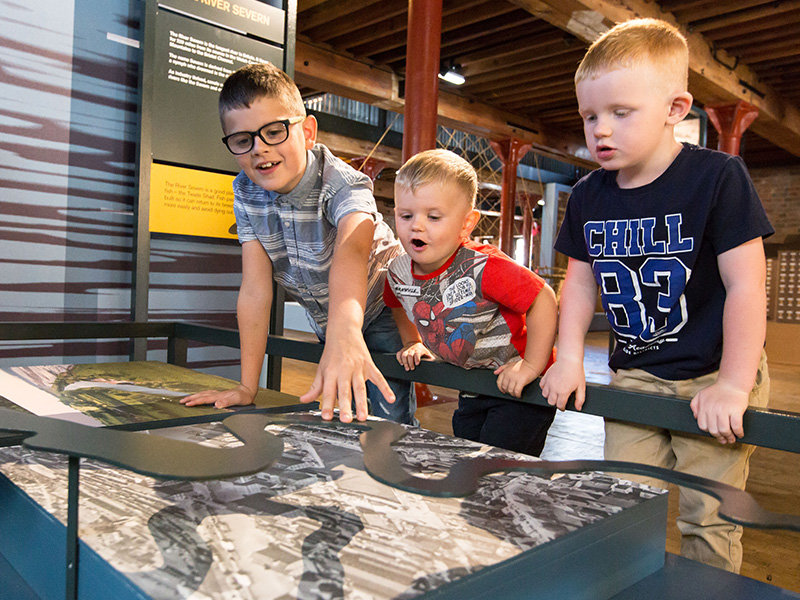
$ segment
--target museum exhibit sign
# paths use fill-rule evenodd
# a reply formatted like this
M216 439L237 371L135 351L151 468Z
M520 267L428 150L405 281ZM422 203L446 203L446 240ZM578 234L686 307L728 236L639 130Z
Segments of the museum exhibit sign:
M131 305L133 321L146 321L151 315L151 302L157 300L150 293L150 243L163 245L165 237L189 251L198 244L211 247L224 254L223 241L230 243L237 239L233 206L232 181L239 170L235 160L223 144L217 104L219 92L227 76L242 66L257 62L270 62L293 75L296 3L291 0L146 0L144 8L140 78L140 126L138 160L138 186L135 210L134 263ZM137 360L147 359L147 349L143 341L136 341L131 356ZM270 374L277 369L270 360Z

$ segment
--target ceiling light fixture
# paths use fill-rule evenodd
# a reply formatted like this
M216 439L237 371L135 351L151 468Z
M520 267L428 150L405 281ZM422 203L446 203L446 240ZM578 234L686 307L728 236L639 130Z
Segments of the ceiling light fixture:
M448 68L444 68L439 72L438 77L447 82L454 85L463 85L465 82L465 77L460 71L460 67L456 65L452 65Z

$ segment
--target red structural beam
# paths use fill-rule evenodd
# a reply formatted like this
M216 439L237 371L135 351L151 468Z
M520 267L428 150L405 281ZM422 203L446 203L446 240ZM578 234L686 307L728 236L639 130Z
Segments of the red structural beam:
M438 79L440 57L442 10L442 0L409 0L405 93L403 152L403 162L419 152L436 147L438 92Z
M509 138L504 140L490 142L492 147L499 158L503 161L502 176L500 229L500 250L513 257L513 230L516 199L517 169L519 162L530 149L531 145L516 138Z
M745 131L755 120L759 113L759 109L753 105L741 100L734 103L724 104L706 105L704 109L719 135L718 145L717 149L732 155L739 155L741 139Z

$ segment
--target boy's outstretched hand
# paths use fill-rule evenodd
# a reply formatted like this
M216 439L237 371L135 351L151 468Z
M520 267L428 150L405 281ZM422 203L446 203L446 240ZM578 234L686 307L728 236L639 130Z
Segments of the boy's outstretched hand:
M246 405L252 404L255 400L256 392L240 384L235 388L228 390L219 391L215 390L202 391L185 397L180 400L180 403L189 406L212 404L219 409L226 408L231 406Z
M728 383L719 380L697 393L690 403L691 408L699 428L715 437L720 444L736 443L736 439L744 435L743 424L743 416L748 407L749 399L749 392L743 391Z
M322 395L321 404L322 419L331 420L338 402L340 422L351 423L353 419L352 405L355 403L357 421L365 421L368 414L366 383L367 379L377 386L386 401L392 403L396 400L388 384L372 360L360 330L356 330L345 338L328 337L311 387L299 400L303 403L312 402Z
M413 370L419 365L421 360L435 360L434 356L423 343L414 341L406 345L396 353L396 357L399 363L404 367L406 371Z
M525 386L534 380L540 373L535 367L523 359L519 358L510 361L501 366L494 371L494 374L498 376L497 383L498 389L502 392L510 395L519 398Z
M585 398L585 376L582 360L574 360L567 358L563 358L559 356L556 361L546 372L540 380L540 385L543 395L551 406L555 406L560 410L564 411L571 394L575 391L575 410L581 411Z

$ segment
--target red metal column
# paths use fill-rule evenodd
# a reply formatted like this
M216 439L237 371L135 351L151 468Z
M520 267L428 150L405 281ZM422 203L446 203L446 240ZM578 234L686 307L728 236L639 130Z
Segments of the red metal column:
M503 140L490 142L495 152L503 162L503 168L501 198L500 237L500 250L509 255L513 255L513 227L516 192L517 166L522 158L532 146L516 138L510 138Z
M350 160L350 165L356 169L366 174L373 182L386 166L386 162L384 161L369 157L356 157Z
M744 101L740 100L735 103L710 105L704 106L710 120L719 134L718 150L734 155L739 155L740 144L743 133L757 117L759 113L758 108Z
M534 210L541 196L537 194L525 193L520 193L518 197L523 216L522 239L523 237L523 265L531 269L534 264L533 259L533 251L534 223L533 216Z
M523 194L524 197L520 198L520 205L522 209L523 221L522 233L523 245L523 266L530 268L531 250L531 237L533 218L533 212L531 202L531 198L529 194Z
M405 95L403 150L402 154L404 162L416 153L436 147L436 137L438 97L438 80L441 39L442 0L409 0Z

